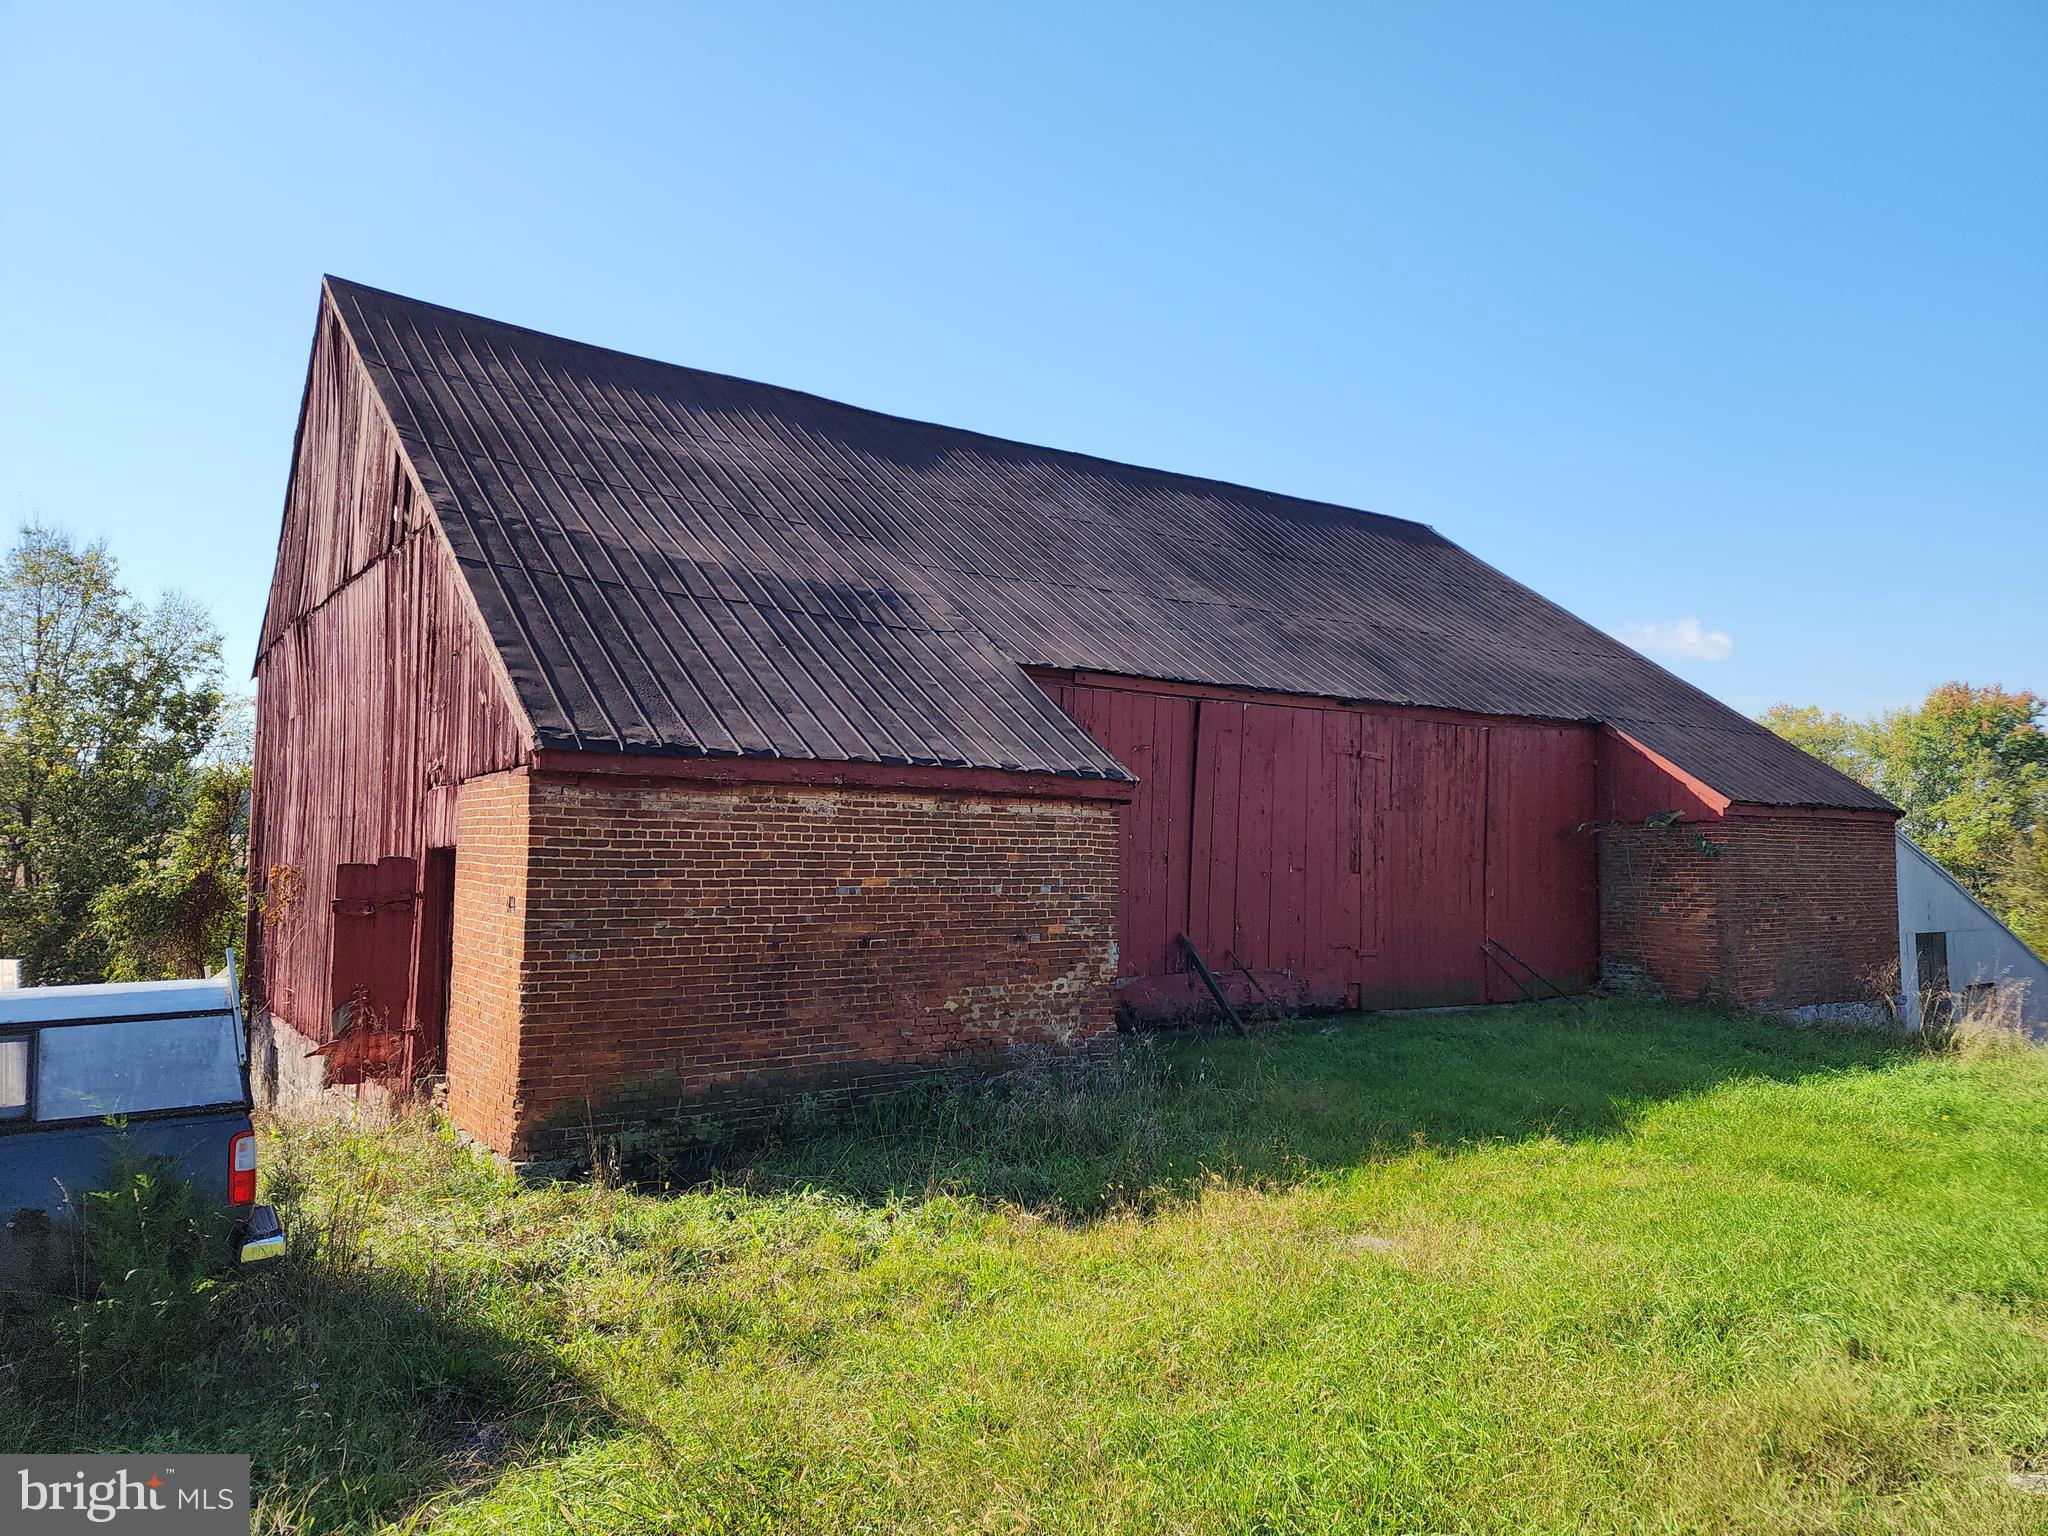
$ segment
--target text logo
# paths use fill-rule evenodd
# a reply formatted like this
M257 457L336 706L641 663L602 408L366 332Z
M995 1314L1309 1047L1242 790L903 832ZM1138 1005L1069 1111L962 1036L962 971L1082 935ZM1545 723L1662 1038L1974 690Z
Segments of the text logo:
M155 1456L98 1455L0 1456L0 1531L28 1536L62 1536L66 1533L127 1532L157 1536L248 1536L251 1526L249 1505L250 1457L227 1455Z

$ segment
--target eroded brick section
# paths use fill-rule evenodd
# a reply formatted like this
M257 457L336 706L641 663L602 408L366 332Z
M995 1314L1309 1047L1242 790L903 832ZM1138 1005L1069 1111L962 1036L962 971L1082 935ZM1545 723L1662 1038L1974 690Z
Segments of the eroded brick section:
M1815 1003L1859 1001L1879 995L1879 978L1897 953L1893 819L1881 814L1763 814L1734 808L1722 819L1680 829L1619 828L1601 833L1601 948L1604 979L1616 987L1646 986L1675 999L1720 1001L1747 1007L1789 1008ZM1710 857L1692 846L1689 834L1702 834L1721 850Z
M756 1084L779 1088L809 1080L841 1083L1028 1043L1078 1047L1111 1028L1118 853L1115 809L1099 803L804 788L711 786L536 775L532 780L517 1126L506 1150L541 1156L607 1122Z
M517 1124L520 1017L525 944L528 840L528 778L522 771L471 779L460 787L450 986L446 1035L448 1111L453 1121L492 1148L510 1149Z

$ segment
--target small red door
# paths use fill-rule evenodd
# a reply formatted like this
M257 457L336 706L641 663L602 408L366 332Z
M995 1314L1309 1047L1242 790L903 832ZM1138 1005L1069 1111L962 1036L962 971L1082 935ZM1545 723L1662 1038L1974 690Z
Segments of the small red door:
M319 1049L330 1059L330 1079L342 1083L360 1082L365 1076L382 1077L403 1069L413 983L416 898L415 860L394 856L372 864L337 865L331 965L329 1042Z

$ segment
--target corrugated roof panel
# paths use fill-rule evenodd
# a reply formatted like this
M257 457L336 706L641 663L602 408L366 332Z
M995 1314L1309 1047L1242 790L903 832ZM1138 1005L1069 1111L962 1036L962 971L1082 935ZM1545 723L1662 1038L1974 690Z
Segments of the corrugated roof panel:
M1739 802L1882 808L1886 802L1416 523L891 417L791 391L590 347L331 279L328 288L414 460L543 745L571 749L943 764L1122 778L1123 770L1026 677L1030 665L1495 714L1612 722Z

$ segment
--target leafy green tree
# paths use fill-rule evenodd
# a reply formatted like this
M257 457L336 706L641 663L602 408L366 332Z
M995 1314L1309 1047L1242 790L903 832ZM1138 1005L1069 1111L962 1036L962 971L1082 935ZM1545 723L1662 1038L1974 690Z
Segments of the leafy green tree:
M2048 802L2048 735L2040 726L2048 701L2033 693L1949 683L1932 690L1918 707L1887 712L1870 725L1870 752L1876 766L1876 785L1906 812L1907 834L1982 899L1994 897L1997 881Z
M32 982L52 983L100 979L111 962L105 927L95 919L95 900L163 859L194 808L198 759L215 735L223 702L218 684L220 637L199 609L173 597L145 606L123 589L115 562L103 543L83 544L60 530L29 525L0 562L0 954L20 956Z
M1759 717L1760 723L1840 771L1867 784L1874 782L1875 771L1870 752L1870 724L1837 713L1825 712L1815 706L1799 706L1779 702Z
M145 862L129 882L102 891L93 902L93 922L106 948L108 979L133 980L196 975L220 963L226 948L239 943L244 904L250 766L246 760L235 763L209 763L199 767L186 819L171 835L163 858Z
M1996 876L1987 902L2037 954L2048 956L2048 803L2043 804L2032 828L2014 842Z
M2037 694L1956 683L1936 687L1918 705L1863 719L1780 703L1758 718L1766 727L1891 798L1904 812L1906 833L2035 947L2048 953L2048 732L2042 729L2048 702Z

